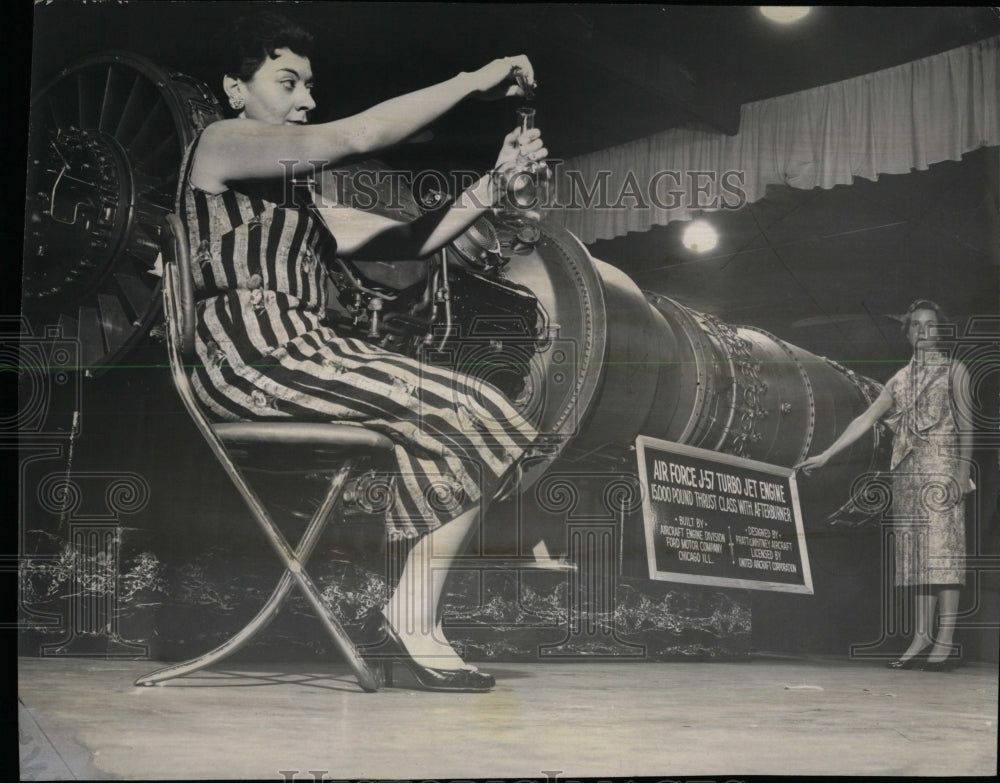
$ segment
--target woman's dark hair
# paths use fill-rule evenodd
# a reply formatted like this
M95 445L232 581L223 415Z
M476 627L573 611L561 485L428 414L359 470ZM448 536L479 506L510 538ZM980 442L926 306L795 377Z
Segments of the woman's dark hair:
M310 57L313 45L313 35L284 17L269 11L259 11L252 14L238 18L228 30L222 47L224 71L226 75L249 81L268 57L274 58L277 49L286 48L302 57Z
M935 312L939 327L948 323L948 318L941 306L931 300L923 299L917 299L910 304L902 320L902 330L905 334L908 329L911 315L918 310L931 310Z

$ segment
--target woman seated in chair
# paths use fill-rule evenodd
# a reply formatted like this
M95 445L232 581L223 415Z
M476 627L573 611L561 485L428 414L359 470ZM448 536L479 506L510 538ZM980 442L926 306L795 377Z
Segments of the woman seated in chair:
M536 438L536 432L497 389L339 334L324 324L324 258L357 255L387 260L424 258L463 232L494 200L492 177L485 175L449 205L406 224L343 207L319 210L311 203L289 203L289 178L311 174L317 161L333 163L351 156L366 155L403 141L470 95L521 95L516 69L533 84L531 65L525 56L503 58L430 87L386 101L356 115L323 124L306 124L315 103L311 95L310 35L278 15L263 13L237 21L227 42L233 52L221 82L236 117L210 124L188 150L182 170L178 209L188 231L197 301L196 350L201 361L191 382L205 407L222 421L279 418L356 422L391 437L399 474L396 499L385 520L390 540L413 539L399 585L370 630L383 633L394 659L405 664L426 689L488 691L494 678L465 664L443 636L438 607L450 559L461 552L505 475ZM514 131L504 138L496 166L509 165L519 153L539 162L547 155L537 131Z

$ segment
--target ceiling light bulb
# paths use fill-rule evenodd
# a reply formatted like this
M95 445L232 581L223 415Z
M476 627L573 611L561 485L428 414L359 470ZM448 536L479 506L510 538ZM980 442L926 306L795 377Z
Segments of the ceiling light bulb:
M693 252L702 253L714 249L718 243L718 235L714 228L705 220L695 220L686 227L683 233L682 241L685 247Z
M804 6L761 6L759 11L767 18L773 21L783 24L788 24L796 22L800 20L810 13L812 7Z

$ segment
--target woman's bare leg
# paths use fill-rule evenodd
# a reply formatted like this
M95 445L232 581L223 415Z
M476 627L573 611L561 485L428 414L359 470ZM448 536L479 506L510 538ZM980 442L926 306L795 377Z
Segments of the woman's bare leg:
M918 592L916 599L916 612L914 637L910 645L900 658L903 660L907 660L920 652L933 642L933 625L935 609L937 601L936 597L931 593Z
M959 589L942 589L938 597L938 610L939 624L934 646L929 655L928 662L937 662L945 660L951 651L959 600Z
M411 550L407 558L397 587L384 610L385 617L397 632L414 660L422 666L441 669L467 668L441 632L439 605L445 583L455 557L463 552L479 518L479 508L473 508L423 537Z

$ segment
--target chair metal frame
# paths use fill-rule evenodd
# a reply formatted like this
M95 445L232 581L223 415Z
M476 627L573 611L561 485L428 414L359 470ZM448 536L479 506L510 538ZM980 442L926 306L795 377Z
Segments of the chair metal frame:
M204 413L191 388L184 362L192 360L195 329L193 283L185 228L176 214L167 214L161 236L163 256L163 295L169 359L174 384L189 415L238 491L270 545L286 568L265 605L244 628L220 645L199 657L159 669L136 680L135 685L151 686L204 669L235 653L263 631L277 614L294 585L299 588L350 667L363 691L374 692L382 685L381 679L365 662L304 567L329 522L332 511L360 455L392 449L393 443L389 438L360 426L347 424L294 422L252 422L212 423ZM323 499L309 521L297 547L293 549L227 449L227 445L287 445L348 453L333 475Z

